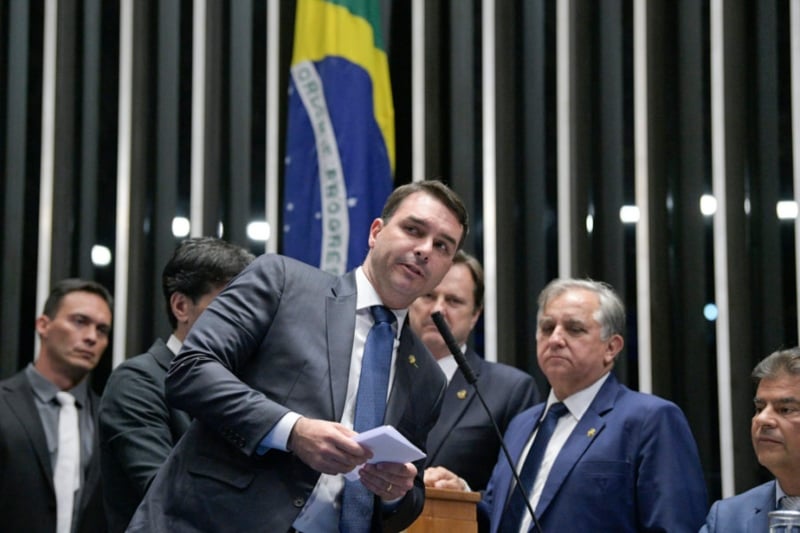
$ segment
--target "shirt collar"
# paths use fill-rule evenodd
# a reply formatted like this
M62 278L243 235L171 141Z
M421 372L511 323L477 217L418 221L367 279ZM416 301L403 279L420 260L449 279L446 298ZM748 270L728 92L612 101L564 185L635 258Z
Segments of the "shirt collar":
M56 395L60 390L59 388L40 373L33 363L29 363L25 370L27 378L31 385L34 394L41 402L46 403L55 401ZM87 405L88 388L87 379L83 379L74 387L66 391L72 394L76 400L76 404L80 407Z
M609 376L610 372L604 375L591 385L583 390L579 391L564 399L559 400L551 389L549 393L545 413L552 404L560 401L564 403L568 409L571 415L579 421L594 399L598 392Z
M369 308L375 305L384 305L380 297L363 272L363 267L358 267L355 271L357 292L356 307L356 311L361 311ZM397 319L397 336L399 337L409 309L405 308L403 309L390 309Z
M166 345L171 352L175 355L179 352L182 346L182 342L173 334L167 339Z

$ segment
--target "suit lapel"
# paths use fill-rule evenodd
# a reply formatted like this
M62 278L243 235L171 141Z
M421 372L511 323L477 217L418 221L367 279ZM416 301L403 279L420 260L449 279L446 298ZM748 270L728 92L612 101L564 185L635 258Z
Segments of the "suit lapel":
M331 387L331 400L333 408L333 420L341 420L347 391L355 323L356 290L355 275L354 271L341 277L332 294L326 300L326 329Z
M507 506L511 491L516 490L516 484L510 468L517 468L523 449L530 438L546 404L541 403L531 409L530 413L526 415L519 429L515 429L512 435L508 430L504 437L510 455L514 461L513 465L507 465L505 479L500 479L495 488L496 493L493 497L492 518L492 524L499 524Z
M768 513L776 508L775 498L776 494L775 480L767 485L767 490L765 490L764 499L753 506L752 515L747 519L745 530L750 533L760 533L767 530L769 525L768 517Z
M158 339L154 343L149 350L160 367L161 367L165 370L168 370L174 355L162 340Z
M397 425L401 419L406 405L409 399L408 394L412 389L413 381L413 371L418 368L415 362L414 345L407 317L400 336L394 368L395 372L390 394L387 403L384 419L385 424Z
M429 464L433 465L437 455L450 433L467 411L475 397L475 392L472 386L468 384L461 371L457 370L449 384L446 391L439 419L429 435L428 442ZM481 360L475 353L468 350L466 356L471 367L478 378L480 374Z
M536 508L536 513L538 517L542 516L572 470L585 452L602 432L605 425L603 416L613 408L615 398L619 388L618 383L612 373L603 385L587 410L571 433L555 460L546 481Z
M46 439L39 414L34 403L33 392L23 371L17 374L7 382L8 392L5 398L16 418L27 434L33 448L43 475L47 478L50 485L52 486L53 469L48 452Z
M89 464L87 465L84 486L81 486L79 506L79 516L83 517L85 511L93 497L97 486L100 482L101 473L100 454L99 427L97 406L99 406L99 398L91 389L87 397L89 405L85 407L91 411L95 429L93 439L92 455Z

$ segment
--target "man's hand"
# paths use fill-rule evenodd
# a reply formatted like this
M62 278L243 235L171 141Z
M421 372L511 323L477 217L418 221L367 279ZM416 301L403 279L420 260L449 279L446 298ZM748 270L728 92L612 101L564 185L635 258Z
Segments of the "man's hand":
M457 490L462 491L468 491L469 487L465 481L454 473L443 467L430 467L424 470L424 482L426 487Z
M411 463L406 464L383 462L384 463L366 464L359 472L360 480L367 489L379 496L385 501L397 500L405 495L413 487L417 471L416 467Z
M327 474L341 474L349 472L372 457L372 453L352 439L355 432L338 423L301 417L294 425L287 444L288 449L296 455L306 464L315 470Z

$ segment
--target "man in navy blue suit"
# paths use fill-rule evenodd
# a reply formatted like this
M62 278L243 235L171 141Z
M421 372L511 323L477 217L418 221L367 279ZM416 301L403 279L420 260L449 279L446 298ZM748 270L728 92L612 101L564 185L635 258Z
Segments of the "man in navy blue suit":
M713 504L701 532L743 533L768 531L768 512L783 508L793 508L783 497L800 497L800 347L775 351L759 363L752 372L752 377L757 383L757 391L754 399L755 413L752 419L751 430L752 443L759 462L774 475L775 479L735 496L718 501Z
M486 488L496 458L500 450L500 443L491 418L503 433L513 417L539 401L539 393L533 378L527 373L507 365L487 362L467 346L467 340L483 309L484 284L483 269L477 259L460 249L454 257L452 266L438 286L414 301L409 310L410 325L431 352L449 380L441 414L428 437L424 479L427 487L463 489L465 484L475 491ZM476 377L476 385L485 401L486 409L476 396L475 391L458 369L456 361L431 318L431 314L436 311L441 313Z
M556 403L555 411L563 411L547 444L535 446L544 451L540 465L533 473L531 486L526 487L526 493L538 519L538 526L522 502L516 520L508 519L514 514L506 509L516 492L509 464L501 457L498 461L479 507L480 517L492 532L523 531L647 531L696 532L702 524L707 508L706 489L696 445L684 415L676 405L658 397L633 391L618 382L611 370L624 344L625 312L622 302L607 284L590 280L558 279L549 283L539 295L537 322L537 356L539 365L552 387L546 402L523 412L512 421L505 435L506 444L518 470L522 471L542 416Z

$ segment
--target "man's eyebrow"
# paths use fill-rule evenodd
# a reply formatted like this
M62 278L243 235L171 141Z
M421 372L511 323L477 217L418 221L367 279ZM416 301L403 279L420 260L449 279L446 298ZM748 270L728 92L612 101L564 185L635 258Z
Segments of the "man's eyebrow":
M782 405L800 403L800 399L792 396L787 396L789 397L784 397L773 400L771 403ZM764 399L759 397L755 397L752 401L756 404L762 404L769 403Z
M426 221L413 215L408 215L407 220L413 223L429 228L430 224ZM457 240L453 237L447 233L443 233L439 236L447 241L453 245L457 245Z

